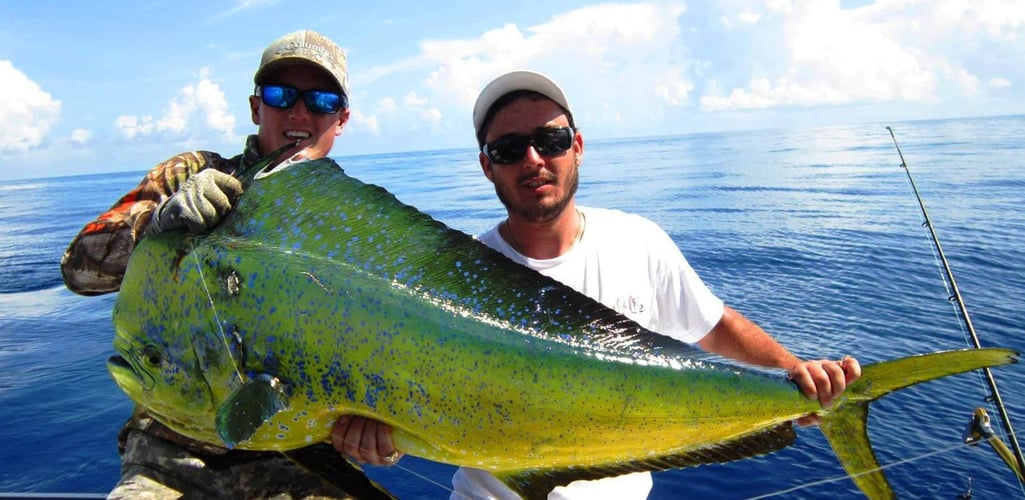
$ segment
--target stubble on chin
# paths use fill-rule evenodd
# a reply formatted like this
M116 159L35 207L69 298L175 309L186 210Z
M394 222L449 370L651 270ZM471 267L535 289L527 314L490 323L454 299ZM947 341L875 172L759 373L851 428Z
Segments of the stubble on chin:
M578 187L578 176L575 170L570 176L564 195L556 199L542 199L533 203L529 202L517 205L513 203L513 196L504 192L503 188L498 183L494 184L496 194L509 213L532 223L542 223L554 221L566 208L575 195ZM516 189L515 184L510 189Z

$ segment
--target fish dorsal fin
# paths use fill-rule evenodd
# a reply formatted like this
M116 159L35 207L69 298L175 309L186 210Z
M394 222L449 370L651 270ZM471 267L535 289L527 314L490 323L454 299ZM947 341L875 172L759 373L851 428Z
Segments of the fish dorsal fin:
M507 338L510 334L532 337L605 356L626 359L639 359L648 364L675 365L689 362L716 361L720 358L673 338L648 331L625 316L554 279L523 266L473 238L404 203L386 189L348 176L335 161L324 158L303 163L302 168L274 169L275 175L266 175L246 186L246 195L240 199L238 207L226 216L216 237L231 237L230 245L278 246L293 255L306 252L309 244L322 245L315 242L299 243L292 232L282 233L280 227L303 228L319 226L329 220L346 239L337 249L328 252L332 265L350 266L359 272L377 276L392 287L400 287L422 299L436 301L450 311L473 314L504 327L494 333ZM274 224L248 215L273 211ZM312 200L333 200L330 206Z
M233 448L239 443L247 440L253 436L258 428L277 414L288 408L291 390L290 385L269 374L257 374L226 398L217 411L216 420L216 430L228 448Z
M762 455L785 448L794 442L796 438L792 423L787 421L758 433L723 442L713 446L690 450L673 455L616 464L552 469L536 469L505 474L494 474L497 478L525 499L544 499L556 486L563 486L578 480L592 480L638 472L667 470L683 468L712 463L723 463L745 458Z

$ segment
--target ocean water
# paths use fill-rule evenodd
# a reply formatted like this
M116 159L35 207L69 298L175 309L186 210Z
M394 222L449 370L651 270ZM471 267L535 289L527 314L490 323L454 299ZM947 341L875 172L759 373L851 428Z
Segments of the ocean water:
M1025 350L1025 116L869 124L819 129L749 131L587 142L578 202L639 213L663 225L713 291L765 328L795 353L806 358L856 356L863 364L906 355L968 346L918 205L885 125L893 127L983 344ZM131 404L106 373L105 360L112 353L111 296L79 297L63 289L58 266L64 248L79 229L142 178L143 169L133 172L0 183L0 351L0 492L106 493L118 479L117 430L130 413ZM960 438L974 407L986 407L1001 431L997 411L985 399L989 389L979 374L967 374L908 388L872 404L868 430L878 457L900 498L1008 498L1025 494L1013 474L988 446L964 446ZM860 498L819 431L814 427L798 429L797 444L773 454L735 462L657 473L652 498ZM336 158L350 175L379 185L454 228L478 234L505 215L469 149ZM400 498L447 498L452 467L408 457L391 469L368 467L368 473ZM993 370L1016 431L1025 430L1025 370L1019 365Z

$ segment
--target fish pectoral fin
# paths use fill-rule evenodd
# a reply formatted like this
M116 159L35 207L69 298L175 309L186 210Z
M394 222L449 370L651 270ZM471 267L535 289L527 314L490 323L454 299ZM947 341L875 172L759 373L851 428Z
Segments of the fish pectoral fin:
M783 449L793 443L796 438L792 423L787 421L775 425L756 433L724 441L715 445L681 452L675 454L617 463L565 468L537 469L493 474L503 483L525 499L544 499L555 487L567 485L576 480L593 480L639 472L659 471L683 468L712 463L722 463L762 455Z
M267 374L258 374L246 382L225 400L218 409L216 417L216 430L228 448L233 448L239 443L250 439L261 425L289 407L289 401L291 393L291 386L274 376Z

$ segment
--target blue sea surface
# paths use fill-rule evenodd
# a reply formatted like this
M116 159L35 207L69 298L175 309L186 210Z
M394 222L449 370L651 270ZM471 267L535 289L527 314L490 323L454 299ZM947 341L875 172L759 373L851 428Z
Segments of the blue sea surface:
M799 356L809 358L856 356L864 364L918 353L967 347L969 342L953 303L921 212L885 125L892 125L983 344L1025 351L1025 116L854 125L831 128L731 132L587 142L578 203L640 213L663 226L716 295L757 322ZM133 407L106 372L105 359L112 354L111 296L80 297L64 289L59 272L60 255L78 230L141 180L146 164L137 172L0 182L0 380L0 492L107 492L120 475L115 435ZM916 386L887 396L871 406L868 431L877 454L899 498L1006 498L1024 495L1016 477L988 446L964 446L961 435L974 408L986 407L1001 432L997 410L985 400L989 390L980 374L966 374ZM656 473L652 498L861 498L816 427L800 428L796 444L776 453L734 462ZM386 188L402 200L459 230L479 234L505 215L471 148L336 158L349 174ZM408 456L393 468L366 468L371 476L402 499L447 498L453 468ZM1025 428L1025 372L1020 365L996 369L993 373L1017 431Z

